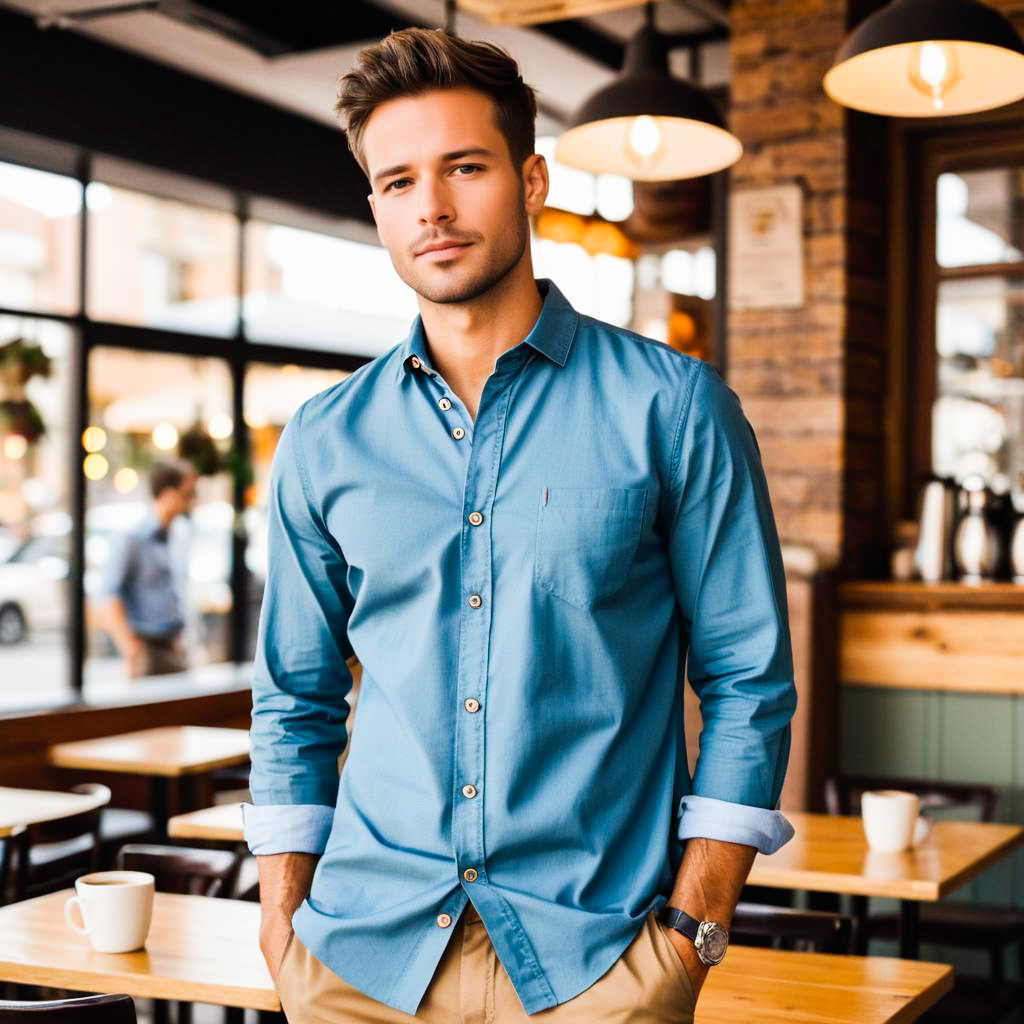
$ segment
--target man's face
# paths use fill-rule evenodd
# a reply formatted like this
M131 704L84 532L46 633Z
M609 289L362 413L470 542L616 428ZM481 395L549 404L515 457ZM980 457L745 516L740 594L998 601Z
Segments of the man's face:
M496 125L492 98L475 90L460 88L395 99L382 104L371 114L363 133L363 151L373 191L369 197L380 237L400 277L421 296L434 303L464 303L480 296L502 280L522 259L529 243L529 214L539 212L547 193L547 176L542 157L533 154L522 167L514 165L505 139ZM439 251L426 251L441 244L450 246Z

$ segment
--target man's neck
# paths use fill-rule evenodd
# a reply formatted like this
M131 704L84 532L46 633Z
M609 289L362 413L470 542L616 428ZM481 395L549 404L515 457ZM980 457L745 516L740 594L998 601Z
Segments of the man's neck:
M471 302L463 304L435 304L421 298L419 303L431 364L441 375L465 405L471 417L475 420L481 394L499 356L522 341L534 326L544 303L535 282L530 261L524 261L494 287Z

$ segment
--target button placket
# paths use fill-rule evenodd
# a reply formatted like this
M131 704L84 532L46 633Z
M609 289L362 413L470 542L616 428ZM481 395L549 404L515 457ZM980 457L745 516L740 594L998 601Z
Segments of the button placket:
M463 882L485 883L486 856L483 844L483 802L480 798L484 785L484 716L475 714L486 700L487 670L491 617L492 571L492 538L488 524L506 420L516 381L514 375L491 377L483 391L473 433L473 441L469 451L463 503L463 522L461 552L461 575L465 585L460 625L457 694L467 714L456 719L454 767L457 799L452 809L452 840L456 860Z

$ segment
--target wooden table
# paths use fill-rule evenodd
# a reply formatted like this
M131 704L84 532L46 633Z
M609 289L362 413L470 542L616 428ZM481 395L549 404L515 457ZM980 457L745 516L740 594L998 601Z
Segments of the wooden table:
M259 907L246 902L157 893L152 928L144 952L104 955L93 952L86 938L67 929L62 910L71 889L0 908L0 980L90 992L123 992L138 998L172 999L276 1011L280 1005L258 948ZM698 1024L905 1024L915 1020L952 987L952 967L886 958L797 953L733 946L722 966L712 971L702 992L696 1018Z
M25 826L70 816L95 807L98 799L93 795L4 787L0 787L0 839L8 837Z
M869 897L900 899L900 957L916 960L919 948L918 925L920 902L936 902L968 883L1002 858L1024 845L1024 828L1014 825L953 821L937 821L926 840L907 853L883 854L868 849L860 818L793 812L786 812L795 829L794 838L772 855L757 854L747 882L752 885L798 890L851 894L865 901Z
M243 821L240 806L237 802L210 807L171 817L168 821L167 831L170 837L184 839L232 842L244 842Z
M273 1011L281 1008L258 947L260 908L256 904L233 900L156 893L151 930L144 951L106 955L94 952L87 938L70 931L64 920L63 907L72 889L0 907L0 980L95 993L125 993L137 998L167 999Z
M190 810L193 804L190 782L197 776L220 768L246 763L250 754L249 734L246 730L197 726L174 726L143 730L106 737L58 744L49 748L50 763L58 766L97 771L110 771L149 776L151 783L152 813L159 829L165 830L168 813L170 784L176 784L179 796L179 809Z
M696 1024L900 1024L915 1021L953 987L953 968L947 965L880 957L862 957L790 952L733 945L721 965L712 969L702 990L695 1017Z

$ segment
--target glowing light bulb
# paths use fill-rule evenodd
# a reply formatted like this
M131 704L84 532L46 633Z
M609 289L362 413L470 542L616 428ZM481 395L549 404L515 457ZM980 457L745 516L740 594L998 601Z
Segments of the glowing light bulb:
M163 422L158 424L153 428L151 436L154 444L158 449L166 451L173 449L178 442L179 436L178 432L174 425L168 422Z
M107 474L109 467L108 460L102 455L98 453L93 453L86 456L83 461L83 470L86 477L90 480L100 480Z
M928 42L915 44L911 51L909 77L911 84L920 92L931 98L934 109L941 110L944 105L944 98L959 81L961 77L956 51L954 43Z
M16 434L10 434L5 437L3 441L3 450L6 457L12 460L18 460L24 457L28 449L28 444L27 440L24 436Z
M634 155L644 162L648 162L650 158L661 146L662 138L661 130L656 120L651 115L639 115L632 121L629 131L628 144Z

